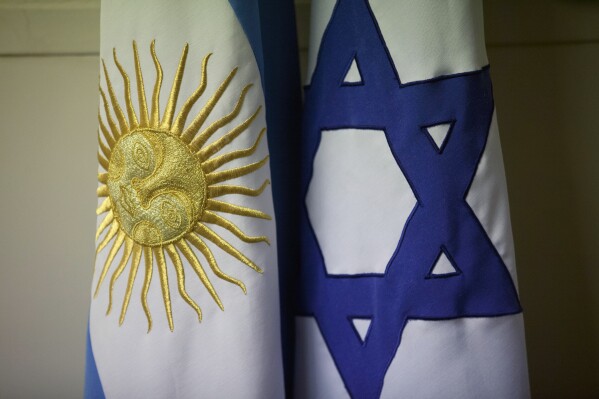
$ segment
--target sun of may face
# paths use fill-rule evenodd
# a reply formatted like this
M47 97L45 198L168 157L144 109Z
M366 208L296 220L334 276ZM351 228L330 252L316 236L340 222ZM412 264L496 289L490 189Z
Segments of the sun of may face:
M135 131L119 140L109 163L108 191L111 202L115 204L113 211L125 233L135 241L145 246L158 246L174 242L180 239L193 228L203 211L206 195L205 177L199 161L183 142L169 133L158 130L145 129Z
M100 132L98 160L104 172L99 173L98 197L106 197L96 212L105 215L96 232L97 254L112 243L95 290L97 295L120 249L125 247L110 280L108 314L112 308L114 284L129 264L129 276L118 323L123 324L139 268L144 257L145 275L140 299L151 330L152 320L147 299L154 268L156 264L169 327L174 329L166 260L168 255L176 272L179 295L196 311L200 322L202 317L201 309L185 290L185 269L181 256L186 260L219 307L224 310L223 304L196 254L196 249L207 262L214 275L237 286L246 294L246 285L222 271L205 240L210 241L232 257L261 274L263 270L208 226L214 224L227 230L245 243L270 243L266 236L248 236L221 213L270 220L269 215L257 210L215 199L227 194L259 196L270 182L266 180L257 188L222 183L254 172L266 164L269 158L230 169L219 169L231 161L251 156L256 150L265 132L263 128L250 148L219 153L249 128L261 110L260 106L246 119L215 139L215 133L228 125L240 114L249 85L242 88L237 101L230 112L205 127L204 123L234 78L238 68L232 70L189 124L187 120L192 108L206 89L209 54L204 58L199 86L187 99L175 117L175 111L189 47L184 47L165 111L160 116L159 103L163 71L152 42L151 49L156 75L150 110L147 105L142 71L136 44L133 42L139 118L133 107L129 77L114 53L114 61L123 79L126 116L117 99L104 60L103 67L109 101L101 86L100 92L104 109L104 119L99 115Z

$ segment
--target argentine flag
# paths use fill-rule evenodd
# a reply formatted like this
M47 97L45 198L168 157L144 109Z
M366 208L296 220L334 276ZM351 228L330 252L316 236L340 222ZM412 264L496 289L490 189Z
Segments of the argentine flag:
M290 1L229 0L131 1L102 0L98 130L98 207L97 254L91 293L85 398L284 398L284 369L286 321L287 296L279 292L279 278L284 279L293 259L288 243L293 209L290 162L299 118L299 79L293 5Z
M311 38L304 115L302 158L301 266L299 275L300 295L296 323L295 398L527 398L529 394L522 313L516 286L516 273L505 178L483 28L481 0L321 0L312 2Z

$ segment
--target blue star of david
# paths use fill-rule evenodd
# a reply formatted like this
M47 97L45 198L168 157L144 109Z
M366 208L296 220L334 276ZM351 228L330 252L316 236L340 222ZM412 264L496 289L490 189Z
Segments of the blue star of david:
M332 276L327 274L322 253L309 220L305 203L302 214L302 260L300 274L299 314L314 316L347 390L353 398L376 398L380 396L386 372L398 349L406 323L411 319L437 320L467 317L492 317L522 312L518 296L509 272L476 216L465 200L486 144L494 106L488 67L473 72L407 84L401 84L367 0L338 0L333 15L323 36L316 68L310 86L306 88L306 102L302 156L303 167L302 188L305 196L313 172L312 166L322 130L346 128L363 128L383 130L395 159L414 192L417 203L407 222L394 254L383 275ZM449 122L454 124L441 152L423 132L424 127ZM442 278L430 278L429 274L442 249L460 271ZM357 56L360 60L361 85L344 85L342 81L351 60ZM349 320L363 316L372 320L366 343L358 339Z

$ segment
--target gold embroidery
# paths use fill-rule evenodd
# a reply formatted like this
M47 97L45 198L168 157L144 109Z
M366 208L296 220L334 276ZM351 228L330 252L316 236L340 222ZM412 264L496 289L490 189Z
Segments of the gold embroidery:
M217 197L229 194L239 194L249 196L259 196L271 182L267 179L258 189L252 189L244 186L226 185L217 185L208 187L208 197Z
M133 250L132 261L125 295L122 306L121 313L119 320L119 325L122 325L130 300L134 283L140 263L142 251L142 246L134 246Z
M206 198L206 179L198 159L181 140L165 131L143 128L123 136L115 146L115 152L123 154L116 162L111 162L108 171L109 179L107 184L110 198L114 204L113 210L125 233L139 244L149 246L162 246L178 240L191 230L203 211Z
M142 299L142 305L148 321L148 333L151 329L152 325L152 320L151 315L149 309L147 298L152 277L153 269L153 261L152 250L148 246L143 248L145 263L145 268L146 272L143 285L142 292L141 301Z
M100 86L100 94L105 119L99 113L99 143L98 162L104 171L98 174L98 197L106 197L97 209L97 214L106 214L96 231L97 253L112 243L96 285L94 297L98 293L116 257L120 252L118 264L110 277L108 315L112 309L114 285L130 263L130 269L118 323L123 324L132 294L134 284L143 255L145 272L140 301L148 321L148 332L152 327L152 319L148 303L148 297L154 264L157 268L169 329L174 328L166 255L174 267L179 294L202 320L202 311L186 290L185 268L180 255L185 258L216 304L224 310L223 304L191 245L204 257L215 276L238 286L246 293L245 284L221 271L205 240L209 240L229 255L261 274L263 270L208 226L212 224L225 229L244 243L270 243L267 236L249 236L235 224L216 212L270 220L270 216L258 210L213 199L228 194L259 196L271 181L267 180L257 189L237 185L218 184L255 172L268 162L268 158L230 169L217 170L229 162L253 155L266 131L261 130L251 147L215 155L249 128L261 110L260 106L242 122L217 139L209 141L217 131L231 123L241 113L246 95L252 85L247 85L240 90L238 99L228 114L217 119L202 130L202 126L236 75L237 67L231 71L189 125L185 127L189 113L207 87L209 53L203 59L199 86L175 113L189 49L185 44L175 75L166 107L161 117L159 107L163 73L153 41L150 48L156 74L150 110L147 105L137 45L133 41L133 52L139 109L139 119L133 106L129 76L113 51L114 62L123 81L124 107L119 104L104 59L102 63L108 97Z

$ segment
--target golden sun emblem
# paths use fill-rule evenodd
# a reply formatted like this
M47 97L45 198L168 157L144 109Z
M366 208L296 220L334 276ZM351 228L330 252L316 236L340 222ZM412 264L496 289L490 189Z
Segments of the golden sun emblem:
M221 183L256 171L268 162L268 156L257 162L221 171L221 167L234 160L250 156L255 152L265 132L261 130L253 145L248 148L217 154L247 130L261 110L260 106L245 120L218 138L210 141L215 132L229 124L240 112L247 92L252 85L244 86L231 112L203 128L204 123L235 76L237 68L232 70L188 126L186 122L191 109L206 89L209 54L203 59L200 84L174 116L188 52L188 44L184 46L165 111L160 119L159 101L163 72L152 41L150 49L156 72L151 108L148 112L141 68L136 43L133 47L139 109L139 120L133 107L130 80L113 50L114 61L123 79L127 118L115 95L105 63L102 61L110 105L101 86L100 91L106 122L99 116L99 145L98 160L104 172L98 174L98 197L106 197L97 210L97 215L106 214L96 231L96 241L107 230L97 247L96 254L113 242L96 286L94 297L96 297L119 250L124 247L119 262L110 279L108 313L112 309L114 284L130 263L129 275L118 324L123 324L142 257L145 265L145 275L141 295L142 306L147 317L149 331L153 325L147 299L155 263L157 267L169 328L174 329L167 269L166 255L170 258L176 272L178 289L181 296L195 311L200 321L202 317L201 309L188 294L185 287L185 274L181 255L185 258L219 307L224 310L222 302L192 247L198 250L216 276L239 287L246 293L245 284L221 271L205 240L209 241L257 272L262 273L262 269L206 225L217 225L227 230L246 243L269 242L265 236L248 236L232 222L218 213L224 213L270 220L270 216L260 211L215 199L227 194L259 196L270 182L266 180L258 189Z

